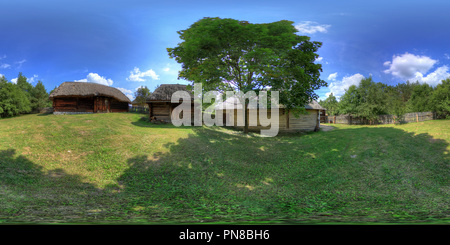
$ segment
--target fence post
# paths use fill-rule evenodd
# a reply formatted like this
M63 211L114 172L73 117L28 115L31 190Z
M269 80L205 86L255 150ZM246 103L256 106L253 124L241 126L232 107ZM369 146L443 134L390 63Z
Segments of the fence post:
M418 113L416 113L416 122L419 122L418 117Z

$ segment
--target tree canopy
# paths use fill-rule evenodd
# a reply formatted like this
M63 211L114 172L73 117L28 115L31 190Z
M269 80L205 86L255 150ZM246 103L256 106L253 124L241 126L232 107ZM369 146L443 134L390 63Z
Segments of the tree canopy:
M400 83L394 86L374 82L371 77L362 79L359 84L350 86L340 98L338 102L332 93L327 99L319 102L327 110L327 114L330 115L341 114L350 114L353 116L364 118L370 121L375 120L378 115L389 114L396 116L396 120L400 120L405 113L416 112L423 112L432 111L437 112L439 117L450 117L450 77L444 80L434 88L426 83L422 84L418 82L413 83L409 82L404 83Z
M320 79L321 65L314 62L318 56L315 52L321 47L321 42L311 42L309 37L296 35L297 31L291 21L284 20L266 24L253 24L248 22L231 19L211 18L204 18L191 25L187 30L177 31L182 41L177 47L167 49L169 56L182 65L182 69L178 77L196 83L201 83L204 90L213 90L221 92L228 91L240 91L244 93L251 91L257 92L262 90L273 91L279 91L279 103L283 104L287 109L301 109L310 101L319 97L314 91L322 86L326 86L326 82ZM244 132L248 127L248 123L246 118ZM245 109L248 104L245 100Z
M26 77L19 73L16 83L11 83L3 76L0 77L0 118L6 117L10 117L15 116L21 114L29 113L33 111L38 111L43 108L50 106L49 96L42 82L38 81L36 85L34 86L28 82Z
M140 105L145 105L146 101L149 97L151 94L151 93L147 86L141 86L136 90L134 96L135 94L135 102L136 102Z

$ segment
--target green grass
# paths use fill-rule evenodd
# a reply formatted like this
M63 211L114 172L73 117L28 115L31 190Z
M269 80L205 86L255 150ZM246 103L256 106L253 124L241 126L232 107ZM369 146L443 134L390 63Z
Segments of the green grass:
M275 224L318 223L449 223L450 120L439 120L401 125L363 126L335 125L335 131L282 135L272 138L264 138L252 133L244 135L238 131L217 127L176 127L164 124L151 124L142 119L143 115L128 113L101 114L56 116L52 115L29 115L0 120L0 223L150 223L154 224L177 223L245 223Z

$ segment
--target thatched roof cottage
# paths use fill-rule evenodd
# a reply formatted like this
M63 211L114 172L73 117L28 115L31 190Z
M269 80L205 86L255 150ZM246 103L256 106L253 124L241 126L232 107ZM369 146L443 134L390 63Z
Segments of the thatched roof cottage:
M180 105L180 103L171 103L172 94L178 91L186 91L191 97L191 110L192 114L191 117L193 117L194 104L193 102L194 98L192 93L187 89L187 85L173 84L163 84L156 88L155 90L150 96L147 100L147 103L149 107L149 115L150 119L162 120L167 122L171 122L171 116L173 109Z
M53 104L54 114L69 114L92 113L123 112L127 112L129 107L130 99L119 90L116 88L94 83L78 82L64 82L51 93L49 97Z

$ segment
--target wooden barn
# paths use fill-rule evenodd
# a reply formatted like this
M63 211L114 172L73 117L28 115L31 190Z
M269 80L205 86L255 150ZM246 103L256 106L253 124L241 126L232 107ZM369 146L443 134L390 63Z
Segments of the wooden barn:
M130 99L119 90L115 88L95 83L79 82L64 82L50 94L50 99L53 103L53 108L54 114L73 114L96 113L123 112L127 112L131 102Z
M191 97L191 117L193 123L194 107L194 98L191 92L187 90L187 86L178 84L163 84L156 88L155 90L150 96L147 102L149 109L149 116L151 120L161 120L167 122L171 122L171 115L174 108L180 105L180 103L171 103L172 94L178 91L184 91L188 92Z

